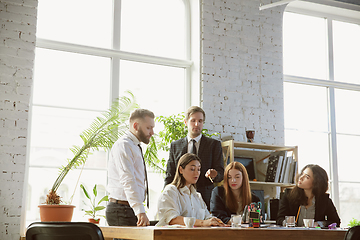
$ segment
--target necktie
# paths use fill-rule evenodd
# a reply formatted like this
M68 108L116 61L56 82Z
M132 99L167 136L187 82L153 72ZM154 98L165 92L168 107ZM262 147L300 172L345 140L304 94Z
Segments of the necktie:
M141 155L143 160L144 166L145 176L146 184L146 188L145 197L147 201L147 208L149 208L149 198L148 183L147 173L145 161L143 155L142 149L139 143L138 145L140 149L141 153Z
M196 144L195 146L196 142L196 140L194 139L190 140L192 141L192 146L191 153L196 154L197 154Z

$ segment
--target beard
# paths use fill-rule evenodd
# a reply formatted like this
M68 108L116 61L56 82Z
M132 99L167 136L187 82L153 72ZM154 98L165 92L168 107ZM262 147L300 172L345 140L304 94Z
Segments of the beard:
M143 129L139 128L138 133L138 137L140 141L146 144L148 144L150 141L150 137L148 138L142 130Z

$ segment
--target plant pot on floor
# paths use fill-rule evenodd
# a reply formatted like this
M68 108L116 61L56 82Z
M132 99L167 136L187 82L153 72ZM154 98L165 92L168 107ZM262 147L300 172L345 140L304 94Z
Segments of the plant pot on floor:
M64 222L71 222L73 214L73 211L75 207L74 205L60 205L52 204L54 205L46 204L42 204L44 205L39 205L40 211L40 218L42 222L51 222L55 221Z
M100 218L96 219L92 218L89 218L88 220L90 223L99 224L100 220Z

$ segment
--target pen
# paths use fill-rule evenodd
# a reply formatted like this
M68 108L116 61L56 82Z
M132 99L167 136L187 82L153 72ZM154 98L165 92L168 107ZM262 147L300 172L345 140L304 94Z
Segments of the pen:
M297 224L298 218L300 210L301 207L299 206L296 218L295 222L297 226Z
M209 176L210 181L213 183L213 181L211 177Z

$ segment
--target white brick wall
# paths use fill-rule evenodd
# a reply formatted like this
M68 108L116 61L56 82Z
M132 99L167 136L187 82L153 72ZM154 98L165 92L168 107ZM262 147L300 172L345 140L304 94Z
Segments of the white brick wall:
M0 0L0 205L1 209L0 214L0 240L12 239L18 240L20 236L20 219L23 197L23 188L25 172L27 136L29 105L32 83L34 58L37 6L37 0Z
M260 4L266 4L272 2L269 0L202 0L202 82L203 90L202 95L203 107L207 115L206 128L223 133L232 134L236 141L246 141L245 133L246 129L256 129L255 142L261 143L282 145L284 140L283 86L282 53L282 16L285 6L259 11Z

